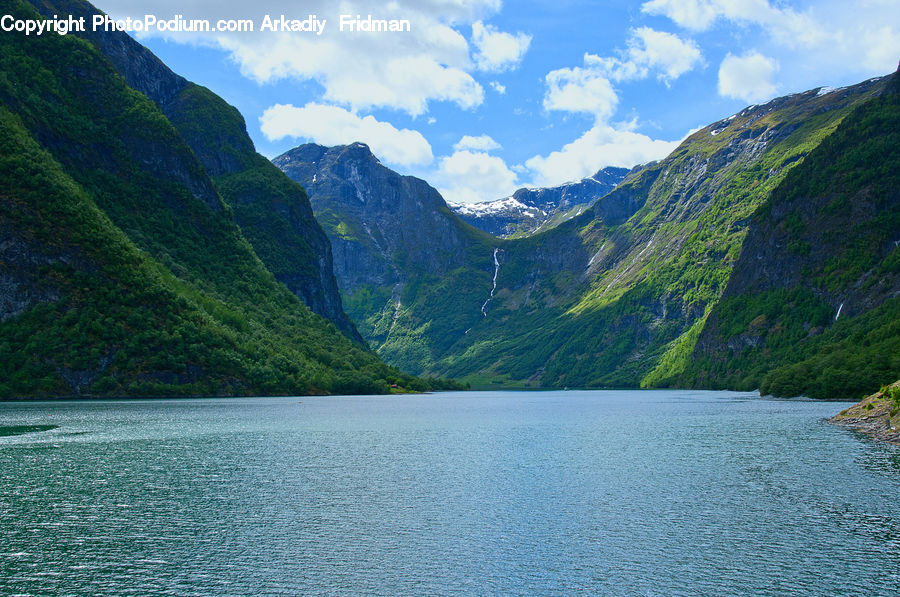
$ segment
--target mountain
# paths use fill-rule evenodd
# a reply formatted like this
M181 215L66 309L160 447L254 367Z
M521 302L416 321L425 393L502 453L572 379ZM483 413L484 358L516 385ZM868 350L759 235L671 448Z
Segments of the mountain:
M207 89L192 83L173 72L154 55L124 32L104 32L89 28L80 35L92 42L112 64L129 86L150 98L170 121L206 170L225 202L232 208L235 220L264 264L313 311L332 321L345 335L360 342L364 341L343 311L338 288L333 276L331 250L326 236L316 222L303 189L291 183L267 159L256 153L242 116L237 110ZM96 9L82 0L35 1L31 3L47 18L60 13L84 18L89 22Z
M761 388L763 392L784 395L860 397L895 379L900 368L900 136L900 75L893 75L884 94L860 106L787 176L750 220L747 236L721 301L713 309L695 347L692 362L679 382L712 387Z
M451 205L452 209L466 222L484 231L499 237L524 236L549 229L584 212L591 203L611 191L630 171L623 168L608 167L600 170L592 176L581 180L550 188L521 188L510 197L483 203Z
M382 165L364 143L328 148L313 144L302 145L275 158L272 162L307 189L313 210L333 245L335 274L344 296L345 307L367 340L405 371L423 372L434 356L446 350L445 342L452 337L456 325L473 325L480 314L483 297L455 289L490 284L492 237L465 223L453 213L437 191L421 179L400 175ZM430 318L429 313L441 312L451 317Z
M634 170L583 213L547 231L517 239L478 237L468 230L467 254L444 263L430 263L435 275L422 272L406 284L404 298L391 304L387 278L349 287L338 278L352 317L376 323L359 328L386 361L411 371L454 376L482 387L653 387L662 385L748 387L761 378L754 374L740 379L719 373L733 327L726 328L725 343L709 340L731 298L720 301L729 285L742 297L739 281L753 272L765 279L768 275L750 255L754 246L784 245L772 235L783 229L806 230L809 255L818 256L831 250L813 235L828 199L788 225L781 221L784 211L765 207L803 182L821 179L801 168L809 158L817 171L857 180L837 150L815 150L839 130L847 116L881 104L890 76L837 90L815 89L747 108L691 134L667 159ZM859 235L874 221L882 231L890 228L891 199L878 198L874 219L844 229L858 267L841 284L860 284L852 310L842 312L837 325L817 319L823 338L842 338L843 327L872 316L865 330L876 331L875 322L889 322L878 297L892 293L890 279L883 290L873 291L894 259L886 233L864 241ZM394 198L377 198L381 184L370 184L364 168L351 161L334 174L351 186L366 190L365 199L388 210L377 215L399 230L391 250L397 255L415 254L423 244L406 244L400 229L448 217L442 202L420 203L409 215ZM313 207L332 239L348 213L351 195L320 208L315 194L319 170L311 166L297 180L309 187ZM870 145L864 136L847 143L872 166L868 173L883 186L892 180L884 170L894 137ZM803 340L766 361L769 350L761 350L760 373L790 364ZM900 372L891 360L865 384L895 380ZM861 209L857 194L851 194L835 225ZM353 211L353 225L362 231L376 213ZM840 291L825 301L833 318L843 295ZM857 257L876 244L880 248L872 261ZM790 394L788 386L766 385L763 389ZM843 270L826 259L823 272ZM394 260L401 278L406 272L403 260ZM350 260L344 280L357 275ZM799 269L801 287L812 272ZM897 337L890 326L882 331L886 338ZM834 396L839 392L836 385L821 395ZM766 212L775 219L763 223ZM821 344L820 357L829 346Z
M121 34L97 37L97 43L72 36L0 35L0 397L295 394L338 392L388 392L392 387L424 389L429 385L383 364L370 350L340 332L339 296L329 296L327 244L312 218L304 192L253 152L238 113L214 95L177 77L145 50ZM299 276L312 306L327 312L330 302L335 323L312 311L272 273L249 241L253 214L274 206L291 225L292 241L304 249L286 257ZM19 0L3 0L3 13L19 18L37 18L35 8ZM85 3L35 3L38 8L76 14L95 10ZM267 232L266 242L277 242L278 233L265 213L257 229ZM205 145L198 137L215 120L222 126L209 128Z

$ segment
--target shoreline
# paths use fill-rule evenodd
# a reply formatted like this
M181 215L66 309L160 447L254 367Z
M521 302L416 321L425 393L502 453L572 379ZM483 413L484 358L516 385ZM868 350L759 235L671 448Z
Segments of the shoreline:
M896 445L900 445L900 409L896 408L885 392L879 391L865 398L856 404L826 420L830 423L849 428L868 435L877 440L886 442ZM900 381L890 385L885 389L900 388Z

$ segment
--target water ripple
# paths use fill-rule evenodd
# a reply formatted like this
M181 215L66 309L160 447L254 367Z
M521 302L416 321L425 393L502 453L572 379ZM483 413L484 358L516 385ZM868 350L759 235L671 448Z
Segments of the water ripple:
M688 392L569 392L561 393L472 393L432 396L278 399L0 404L0 425L58 424L52 432L0 437L0 594L153 595L417 594L621 595L895 595L900 587L900 461L897 451L820 421L845 405L758 400L744 394Z

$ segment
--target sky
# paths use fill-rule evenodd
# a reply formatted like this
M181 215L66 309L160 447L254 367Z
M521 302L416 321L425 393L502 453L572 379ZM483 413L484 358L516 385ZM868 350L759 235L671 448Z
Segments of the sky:
M628 167L664 158L693 130L775 97L824 86L841 87L895 71L900 59L900 0L820 1L736 0L651 0L598 2L579 0L392 0L196 1L187 6L180 0L96 0L96 5L116 19L153 14L159 18L253 19L254 32L149 32L133 34L179 74L214 91L241 111L257 150L271 158L307 141L329 146L364 141L388 168L426 179L451 203L469 203L499 199L524 186L551 186L586 177L606 166ZM339 31L340 14L410 21L409 32ZM259 31L264 16L302 20L312 15L326 22L322 33Z

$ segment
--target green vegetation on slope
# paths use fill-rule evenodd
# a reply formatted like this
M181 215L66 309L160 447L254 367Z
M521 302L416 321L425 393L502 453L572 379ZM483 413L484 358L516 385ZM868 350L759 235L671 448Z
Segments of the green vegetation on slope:
M895 296L900 284L900 250L897 246L900 217L900 100L897 90L900 80L894 74L887 93L860 106L787 177L754 216L742 256L728 291L713 313L696 352L694 362L679 382L683 384L751 389L782 396L804 395L821 398L845 398L863 395L900 376L900 299Z
M0 35L0 213L6 244L0 272L9 283L0 329L0 396L119 395L201 395L380 392L403 389L425 390L431 385L385 366L374 355L346 338L330 323L311 312L267 271L239 230L204 169L173 126L152 102L129 87L90 43L72 37ZM4 12L34 19L34 12L19 2L4 2Z
M572 387L653 387L704 382L688 373L709 318L730 283L754 214L821 143L836 131L844 117L882 91L886 82L875 80L825 95L812 90L752 107L695 133L665 160L635 171L585 213L542 234L520 239L485 239L461 229L455 237L466 239L464 260L458 251L451 266L422 270L417 246L400 244L395 254L380 250L385 240L373 224L384 214L367 212L359 221L350 216L365 195L367 210L383 199L365 173L363 159L331 175L329 188L350 187L344 198L318 207L334 243L351 240L368 248L375 260L385 260L394 266L383 271L388 284L351 284L343 288L348 312L359 322L360 330L386 361L412 370L461 378L477 386ZM821 297L803 295L773 296L768 310L809 302L818 322L833 316L833 310L814 303ZM307 157L294 164L301 178L313 179L313 158ZM298 155L327 155L328 148L297 148ZM497 286L491 296L495 248L498 259ZM321 202L321 170L312 203ZM789 243L791 251L808 251L801 241ZM344 278L358 279L361 272L350 269ZM715 383L730 386L735 380L722 378ZM844 268L833 263L830 276Z
M878 89L878 85L866 84L843 95L828 97L809 92L750 109L696 133L665 160L636 173L595 204L591 211L546 233L526 239L505 241L497 289L487 317L482 318L428 370L478 383L500 379L504 384L583 387L656 386L673 384L688 365L704 321L724 291L746 235L749 218L794 167L837 128L843 118ZM435 320L444 315L432 313Z

